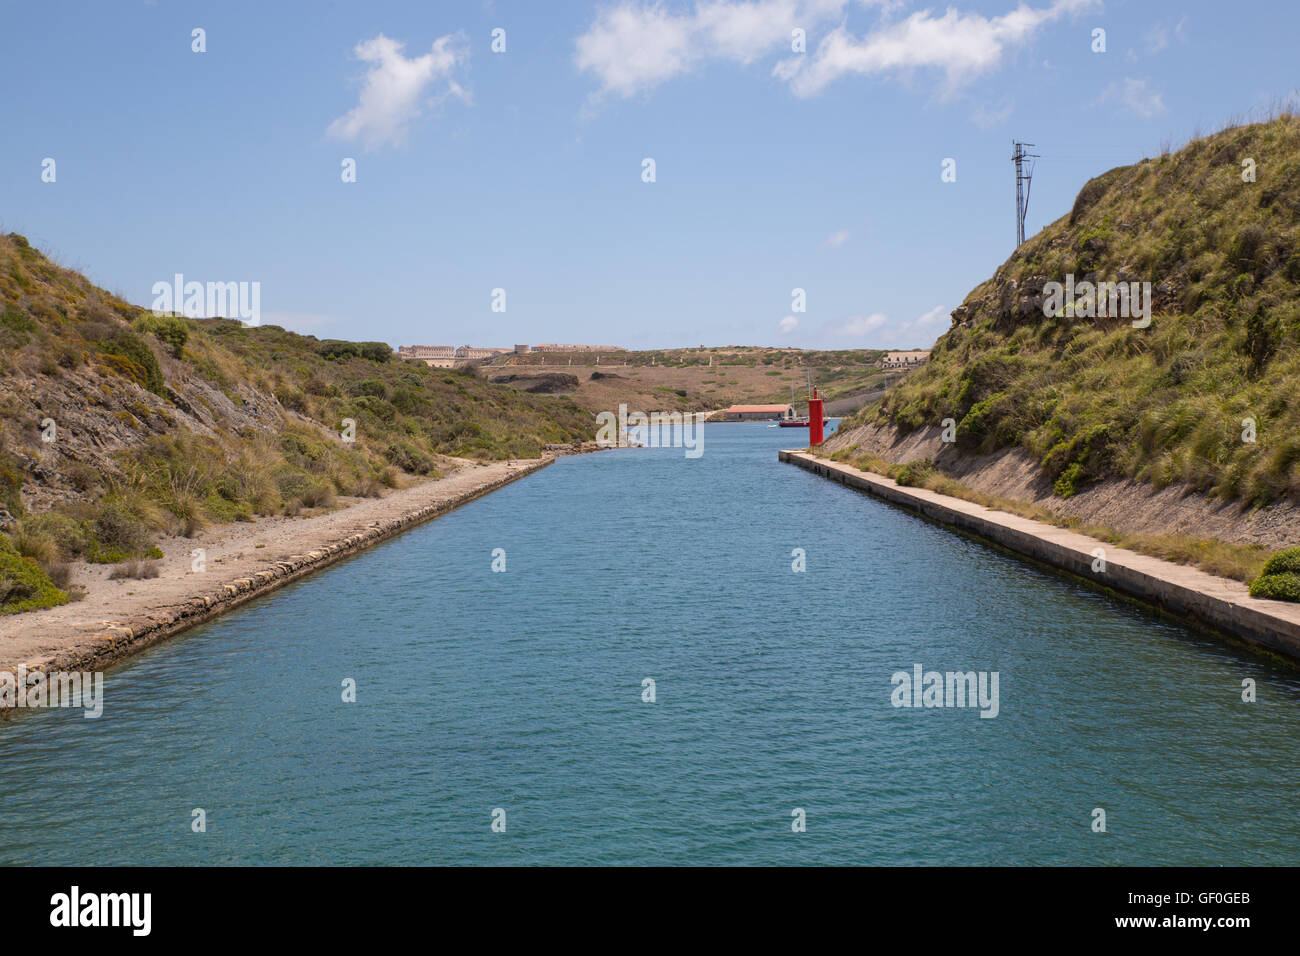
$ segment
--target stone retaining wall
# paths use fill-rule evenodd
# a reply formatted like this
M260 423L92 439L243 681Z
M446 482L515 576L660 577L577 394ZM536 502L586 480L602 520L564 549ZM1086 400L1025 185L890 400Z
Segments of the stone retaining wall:
M246 577L229 581L184 602L153 610L146 616L112 625L72 648L58 653L45 660L27 663L28 670L40 669L47 672L100 670L166 638L308 575L519 479L551 463L552 457L519 463L511 474L454 498L426 506L392 519L376 522L364 530L338 541L266 566Z
M891 479L803 452L779 451L780 460L873 495L941 523L973 534L1009 549L1144 602L1194 624L1211 629L1275 653L1293 662L1300 661L1300 604L1251 598L1246 585L1193 568L1119 548L1088 536L924 489L900 486ZM1098 548L1104 557L1105 571L1093 572Z

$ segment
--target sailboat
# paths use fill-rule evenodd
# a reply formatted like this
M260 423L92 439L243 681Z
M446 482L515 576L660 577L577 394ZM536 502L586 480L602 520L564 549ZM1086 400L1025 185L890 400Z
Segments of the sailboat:
M805 428L809 427L810 419L806 414L804 417L795 417L787 419L780 419L777 424L781 427L798 427ZM791 388L792 392L791 403L791 408L795 406L794 387L792 383ZM811 396L811 370L808 368L809 393Z

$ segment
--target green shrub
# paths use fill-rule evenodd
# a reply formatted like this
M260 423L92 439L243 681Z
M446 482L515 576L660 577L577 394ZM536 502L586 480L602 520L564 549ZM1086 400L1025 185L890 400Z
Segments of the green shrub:
M47 538L57 546L60 557L67 558L76 557L85 553L89 543L86 527L83 523L69 516L56 512L47 512L25 518L22 523L22 532Z
M1054 492L1057 497L1067 499L1077 493L1078 486L1085 477L1083 466L1077 462L1070 465L1059 475L1054 484Z
M392 464L410 473L425 475L430 474L434 469L434 460L407 442L396 442L389 445L385 451L385 457Z
M388 389L384 382L376 379L366 379L351 384L348 389L350 395L355 397L364 396L372 396L386 400L388 396Z
M13 331L22 333L36 331L36 323L27 315L9 306L0 315L0 325Z
M1295 602L1300 602L1300 574L1289 572L1274 574L1262 574L1250 584L1250 593L1252 597Z
M420 401L411 389L403 385L393 389L390 399L392 406L403 414L413 414L420 408Z
M110 336L95 342L103 360L109 367L130 378L149 391L160 395L164 394L165 384L157 358L144 340L129 330L120 330Z
M322 507L333 507L336 502L336 496L333 488L326 482L322 480L318 480L307 483L298 497L304 506L311 508Z
M149 533L147 528L133 512L117 501L105 504L91 526L93 538L87 549L87 560L96 563L116 563L141 554L149 547Z
M356 357L379 363L388 363L393 357L392 347L383 342L356 342L333 340L325 340L318 345L317 351L322 357L334 361L343 361L349 358Z
M68 602L68 595L56 587L35 560L17 555L7 550L0 550L0 615L9 614L56 606Z
M214 489L203 499L203 507L213 520L219 523L228 523L236 521L250 521L254 512L251 502L230 500ZM200 530L202 524L187 517L187 536L192 537Z
M383 399L372 395L362 395L352 400L351 407L356 417L366 417L386 425L394 422L398 411L390 403Z
M328 456L328 449L321 440L294 432L285 432L280 439L281 449L289 461L301 467L308 468L316 463L323 461Z
M920 459L900 466L893 470L892 476L897 484L908 487L922 487L935 472L934 464L928 459Z
M1293 547L1278 552L1269 558L1261 572L1262 575L1269 575L1287 573L1293 573L1300 574L1300 547Z
M53 538L35 527L29 518L22 522L12 536L13 543L20 555L31 558L44 567L54 564L60 558L60 548Z
M1300 602L1300 547L1292 547L1278 552L1271 556L1265 564L1259 575L1250 585L1251 597Z
M175 357L180 358L189 337L189 328L183 317L172 315L155 315L151 313L143 313L132 324L138 331L153 335L168 345Z

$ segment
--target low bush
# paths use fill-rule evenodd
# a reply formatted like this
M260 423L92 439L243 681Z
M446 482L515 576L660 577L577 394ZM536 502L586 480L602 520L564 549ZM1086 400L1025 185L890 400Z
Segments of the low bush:
M1300 602L1300 547L1293 547L1278 552L1271 556L1264 566L1260 574L1250 585L1250 595L1254 597L1296 602Z
M85 553L90 540L84 523L69 516L56 512L47 512L23 518L19 531L15 534L16 543L27 535L49 541L57 548L56 558L66 559L78 557ZM37 555L22 551L29 556L35 557Z
M140 555L150 549L149 540L149 528L129 509L120 503L110 501L104 505L91 524L93 538L87 547L86 558L93 563L116 563Z
M159 577L160 569L157 561L131 560L117 565L109 572L109 580L138 579L151 579Z
M56 606L68 602L68 595L57 587L34 559L0 549L0 615L9 614Z
M164 379L156 357L146 342L138 335L126 329L120 329L95 343L103 365L113 371L134 381L142 387L162 396L165 392Z
M189 327L184 318L172 315L159 316L146 312L136 319L132 326L140 332L151 334L168 345L175 358L182 358L185 345L189 338Z
M336 495L334 489L326 482L318 479L307 484L299 495L299 499L305 507L311 508L324 507L333 507L336 503Z
M920 487L925 485L927 481L936 472L933 463L928 459L923 459L892 468L890 476L900 485L907 487Z
M397 442L389 445L385 452L385 457L390 463L407 472L422 475L427 475L434 471L434 460L407 442Z
M1300 602L1300 574L1287 572L1278 574L1263 574L1250 584L1250 593L1252 597L1296 602Z
M1300 574L1300 547L1293 547L1278 552L1271 556L1262 570L1262 575L1270 575L1286 573L1293 573Z
M12 537L14 545L21 556L31 558L45 568L57 561L60 555L60 548L53 538L37 529L29 518L22 522Z

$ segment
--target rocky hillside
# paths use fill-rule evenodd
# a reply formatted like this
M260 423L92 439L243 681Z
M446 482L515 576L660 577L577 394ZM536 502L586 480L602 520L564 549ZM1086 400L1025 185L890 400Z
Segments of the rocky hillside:
M1178 152L1115 169L1088 182L1067 214L1025 243L953 312L951 328L934 345L931 364L846 424L843 448L854 425L890 426L902 435L955 422L956 451L971 455L1017 450L1043 470L1056 496L1065 500L1104 478L1124 478L1157 489L1174 486L1222 500L1261 504L1300 500L1300 280L1300 119L1286 115L1268 123L1234 128L1192 142ZM1109 281L1151 284L1150 324L1142 328L1142 317L1102 315L1100 298L1080 284ZM1052 299L1048 283L1066 283L1068 275L1082 292L1066 303Z
M157 317L96 287L82 276L55 265L19 235L0 236L0 533L0 612L50 600L47 585L32 576L37 564L58 579L61 565L73 560L116 562L149 555L156 534L330 505L337 495L373 495L412 476L435 474L439 455L488 459L538 457L545 446L591 439L594 420L569 399L529 394L489 383L473 372L439 370L396 360L387 344L322 341L272 326L246 327L235 321Z
M1084 185L1070 211L1024 244L953 312L951 328L933 346L931 362L873 404L846 420L824 452L899 478L1055 523L1081 528L1110 541L1251 582L1271 551L1300 542L1300 300L1300 119L1285 114L1269 122L1227 129L1166 155L1109 171ZM1104 283L1137 283L1138 299L1117 315Z

